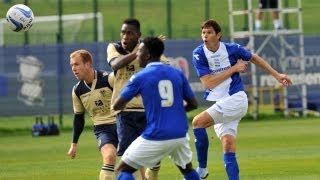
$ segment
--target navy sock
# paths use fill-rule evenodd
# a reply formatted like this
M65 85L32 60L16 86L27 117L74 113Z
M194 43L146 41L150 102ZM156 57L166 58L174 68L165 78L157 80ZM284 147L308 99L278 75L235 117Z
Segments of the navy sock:
M209 143L208 136L205 128L196 128L198 129L193 129L195 137L195 145L197 154L197 158L198 162L200 168L206 168L207 166L208 151Z
M127 172L120 172L120 173L117 178L117 180L134 180L134 177L131 173Z
M187 180L199 180L200 178L198 173L194 170L193 170L189 172L184 175L184 179Z
M239 169L235 154L236 153L230 152L226 152L224 155L224 159L226 170L229 180L239 180Z

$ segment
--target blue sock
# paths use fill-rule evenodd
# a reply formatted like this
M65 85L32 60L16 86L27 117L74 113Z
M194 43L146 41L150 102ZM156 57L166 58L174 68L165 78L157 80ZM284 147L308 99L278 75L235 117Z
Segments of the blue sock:
M195 137L195 144L197 155L198 164L200 168L206 168L207 166L208 151L209 143L208 136L205 128L196 128L198 129L193 129Z
M189 172L184 175L184 179L187 180L199 180L200 178L198 173L194 170L193 170Z
M134 177L131 173L127 172L120 172L120 173L117 178L117 180L134 180Z
M224 155L224 159L226 170L229 180L239 180L239 169L235 154L236 153L230 152L226 152Z

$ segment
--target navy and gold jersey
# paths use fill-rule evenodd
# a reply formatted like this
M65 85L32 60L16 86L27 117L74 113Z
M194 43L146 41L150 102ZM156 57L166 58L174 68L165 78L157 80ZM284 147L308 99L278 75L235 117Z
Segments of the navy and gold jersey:
M72 92L73 106L75 114L80 114L86 111L89 113L94 124L94 125L107 124L115 124L115 116L111 114L110 109L112 92L113 88L113 77L114 79L113 73L109 74L107 72L95 71L95 77L91 85L86 84L83 80L79 81L74 87Z
M136 59L126 66L122 68L121 68L114 72L115 80L112 98L111 103L113 104L116 98L117 98L124 87L128 82L132 75L138 72L143 69L139 66L138 58L136 58ZM116 42L118 43L110 43L107 48L107 60L110 65L110 61L120 56L122 56L128 54L124 48L122 47L121 42ZM129 102L128 102L124 110L125 111L144 111L144 107L140 96L136 97L135 97ZM163 58L161 58L161 61L166 64L169 64L168 60L163 55ZM139 44L137 44L133 51L133 52L137 52Z

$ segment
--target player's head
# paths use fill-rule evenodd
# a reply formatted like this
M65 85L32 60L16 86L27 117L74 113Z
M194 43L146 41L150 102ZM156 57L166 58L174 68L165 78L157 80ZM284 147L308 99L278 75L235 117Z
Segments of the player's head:
M164 50L164 44L162 40L161 40L157 37L146 37L143 41L139 46L139 48L137 54L139 61L140 67L144 67L150 62L160 61L160 56L163 54Z
M129 18L125 20L124 20L122 25L120 34L121 38L121 43L123 48L128 51L131 52L139 42L139 40L141 36L140 27L140 23L137 19L133 18Z
M92 65L93 61L91 53L89 51L82 49L75 51L70 54L70 64L73 72L75 76L78 80L84 80L92 68Z
M213 33L214 33L213 35L217 37L220 42L222 36L221 33L221 28L217 21L213 20L208 20L204 22L203 22L201 26L202 34L201 33L202 37L203 41L204 40L204 36L209 35Z

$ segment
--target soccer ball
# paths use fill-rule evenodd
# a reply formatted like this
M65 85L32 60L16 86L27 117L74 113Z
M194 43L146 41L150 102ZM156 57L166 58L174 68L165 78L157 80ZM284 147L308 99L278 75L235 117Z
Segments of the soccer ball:
M33 23L34 16L32 10L27 6L23 4L17 4L13 6L7 11L6 18L8 26L9 24L10 29L16 32L18 32L22 30L27 31L32 27Z

